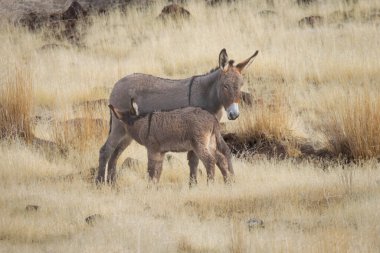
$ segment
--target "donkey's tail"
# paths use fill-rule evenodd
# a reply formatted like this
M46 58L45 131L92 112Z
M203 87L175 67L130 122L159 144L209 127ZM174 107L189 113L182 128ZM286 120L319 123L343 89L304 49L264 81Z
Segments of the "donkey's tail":
M110 108L109 112L110 110L110 115L109 126L109 130L108 135L110 135L112 126L112 112Z

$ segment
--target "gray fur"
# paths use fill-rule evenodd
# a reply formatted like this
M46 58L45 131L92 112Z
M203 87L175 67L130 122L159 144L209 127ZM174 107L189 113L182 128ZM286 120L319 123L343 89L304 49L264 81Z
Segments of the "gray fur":
M220 120L223 108L225 109L229 108L231 104L239 102L241 94L241 87L243 83L243 79L241 73L257 54L257 52L245 61L237 65L239 68L226 64L228 57L224 48L220 54L220 63L219 68L212 72L207 74L178 80L166 79L144 74L135 74L129 75L123 78L116 83L110 95L109 104L122 111L128 111L130 108L130 102L133 97L139 106L139 114L148 114L157 111L168 111L189 106L200 107L214 115ZM110 133L106 142L99 151L99 168L96 182L100 183L105 181L106 175L105 171L108 163L108 173L107 182L114 182L115 176L116 161L125 148L129 145L132 140L130 134L124 124L115 118L115 115L112 114ZM233 169L229 154L224 154L228 159L228 168L231 174L233 174ZM233 113L226 112L230 120L238 118L238 111ZM190 82L191 84L191 97L189 93ZM190 153L191 161L195 160Z
M115 116L124 123L131 137L140 144L147 148L148 156L148 171L150 180L154 182L158 182L161 174L163 160L166 152L188 152L195 157L189 157L190 174L190 178L189 182L190 186L197 183L197 160L200 159L206 168L208 181L214 181L215 164L219 167L225 182L228 182L228 158L223 154L230 151L225 144L220 132L219 123L215 116L200 108L190 107L164 112L157 112L141 117L136 116L132 108L126 112L122 112L110 104L110 108Z

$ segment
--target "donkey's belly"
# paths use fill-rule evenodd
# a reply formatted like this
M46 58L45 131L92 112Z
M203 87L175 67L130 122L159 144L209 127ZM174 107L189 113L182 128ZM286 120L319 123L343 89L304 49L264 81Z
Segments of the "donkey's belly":
M191 144L190 141L183 141L185 142L177 143L161 143L160 147L160 151L163 152L185 152L189 151L193 149Z

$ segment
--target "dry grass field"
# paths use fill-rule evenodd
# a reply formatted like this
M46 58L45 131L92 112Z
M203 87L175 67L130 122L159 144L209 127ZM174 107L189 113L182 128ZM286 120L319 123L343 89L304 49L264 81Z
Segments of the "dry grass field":
M189 1L185 6L191 13L190 20L161 22L157 17L165 2L156 2L146 8L129 7L124 14L116 9L105 15L92 15L88 25L80 26L82 36L79 45L57 39L46 29L33 32L2 20L0 27L0 252L313 252L380 252L380 214L380 64L380 4L375 1L324 1L304 7L297 6L296 1L275 1L273 6L266 4L272 1L256 0L209 6L200 1ZM245 74L244 90L252 93L256 102L250 107L244 107L238 120L227 123L227 130L245 138L263 135L286 145L290 155L284 160L267 159L257 154L233 159L237 182L225 186L219 172L215 184L207 186L205 173L200 176L199 185L193 189L188 188L188 168L185 154L171 153L165 161L162 178L157 186L149 187L146 174L146 150L134 142L119 159L117 185L113 188L106 186L97 189L93 182L93 170L98 164L98 152L107 137L109 112L105 104L87 102L107 98L115 82L127 74L139 72L172 78L180 78L205 73L217 65L219 51L225 47L230 57L238 61L246 58L256 50L261 52ZM307 144L317 149L326 149L337 157L349 157L353 162L300 159L300 144ZM311 15L320 15L324 21L314 27L299 27L298 20ZM253 218L263 221L263 225L249 228L247 221ZM122 164L126 157L137 159L139 163L128 166ZM91 215L96 218L89 224L84 220ZM56 143L37 141L41 139Z

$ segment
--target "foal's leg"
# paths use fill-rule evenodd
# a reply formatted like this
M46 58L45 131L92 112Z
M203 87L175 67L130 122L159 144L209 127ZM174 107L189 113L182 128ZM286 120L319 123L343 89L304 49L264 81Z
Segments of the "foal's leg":
M195 143L194 151L196 155L197 155L204 165L206 169L207 173L207 179L208 183L214 181L215 167L216 161L213 155L212 155L207 147L207 145L204 145L200 143L196 144Z
M228 166L228 170L230 174L231 180L234 181L234 171L231 158L231 152L229 147L224 140L220 133L221 132L217 133L216 134L217 146L217 150L221 152L225 157L227 160Z
M222 153L217 150L216 151L215 153L216 163L220 170L223 176L224 182L227 183L228 183L228 163L226 158Z
M158 183L161 175L162 170L162 166L164 158L165 153L158 152L156 151L148 150L148 169L149 181L154 183Z
M187 154L188 164L190 168L189 186L190 188L193 186L197 185L197 173L198 169L199 159L195 153L193 152L195 151L189 151Z

